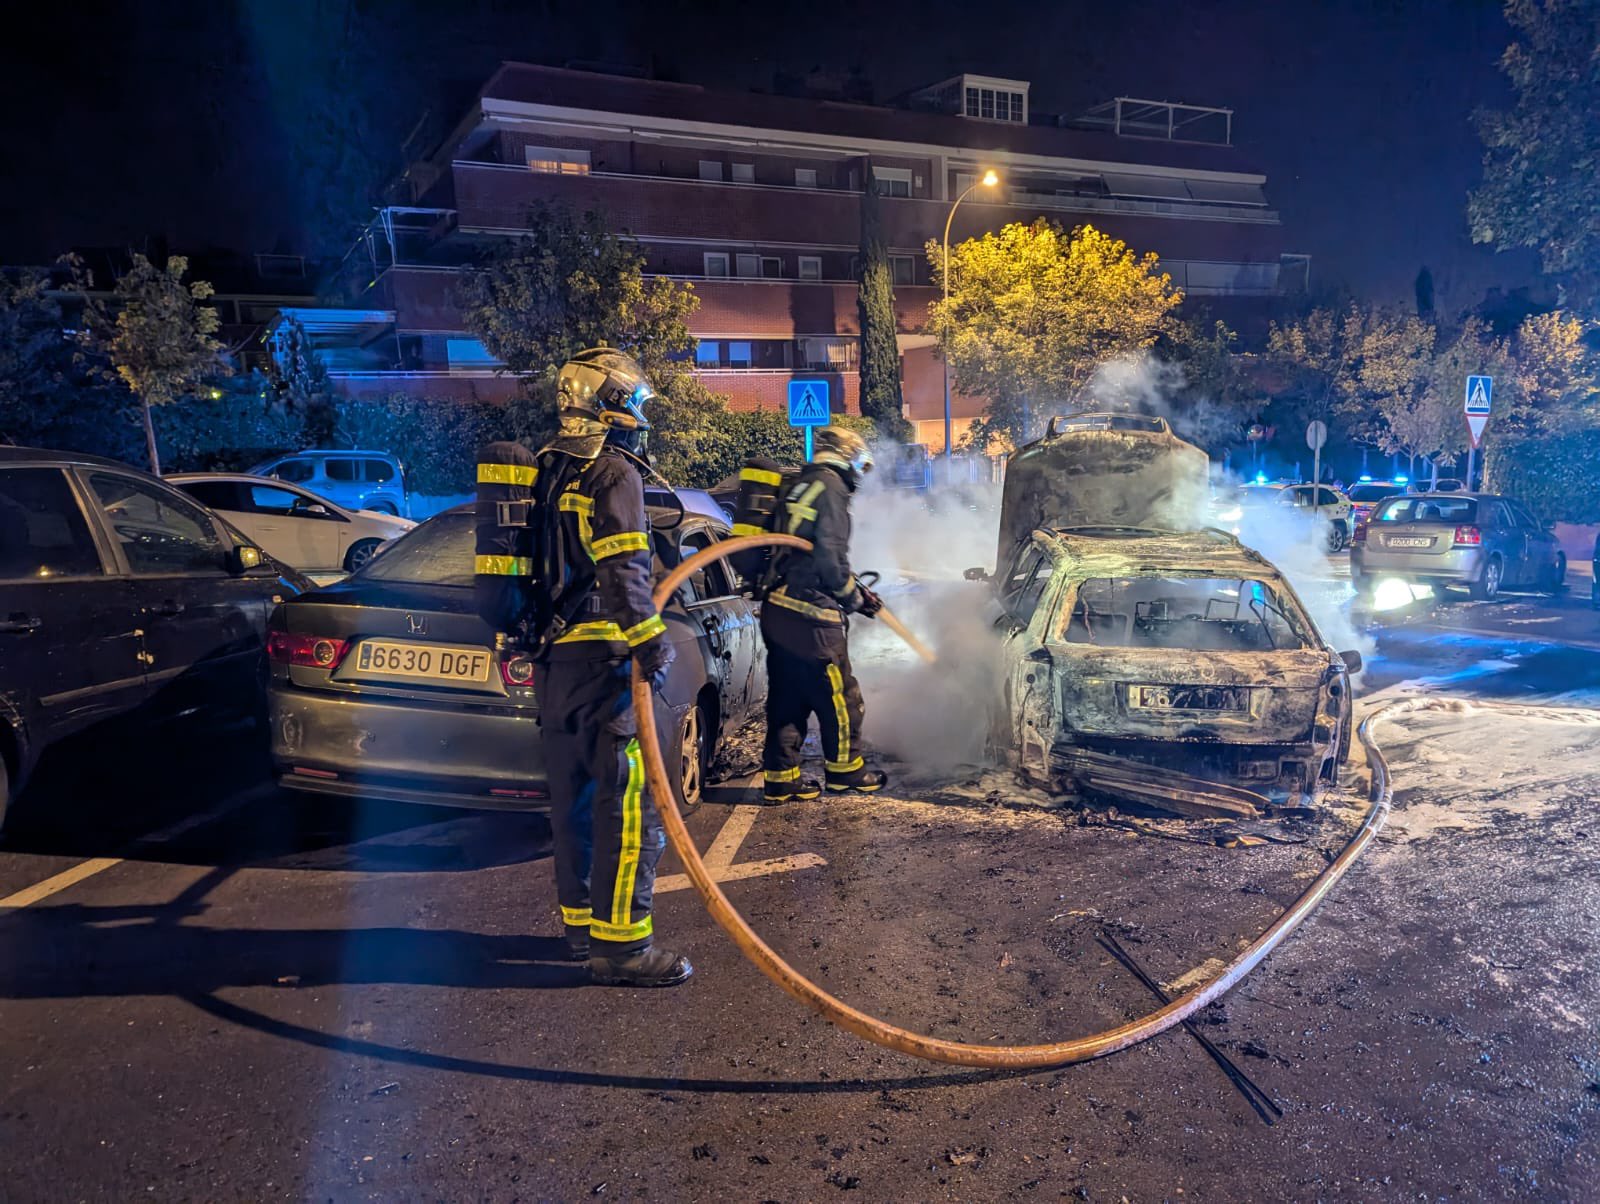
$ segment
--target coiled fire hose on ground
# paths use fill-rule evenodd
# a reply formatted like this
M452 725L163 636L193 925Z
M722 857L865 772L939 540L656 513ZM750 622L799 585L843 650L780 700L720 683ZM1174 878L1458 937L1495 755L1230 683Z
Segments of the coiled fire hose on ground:
M1235 986L1287 937L1319 904L1370 843L1387 819L1392 793L1388 766L1370 733L1376 723L1403 711L1416 709L1426 700L1409 700L1389 705L1367 716L1357 730L1372 770L1371 801L1358 829L1337 857L1279 917L1216 976L1141 1018L1104 1031L1055 1043L1007 1046L953 1042L909 1031L861 1012L816 985L788 963L753 931L708 872L679 812L661 751L650 686L634 668L633 689L640 745L644 753L647 778L672 845L711 916L755 966L784 991L836 1025L880 1046L933 1062L993 1069L1046 1069L1087 1060L1126 1049L1181 1023ZM786 546L809 550L809 542L784 534L734 537L692 555L667 574L655 591L655 605L662 610L689 576L714 561L761 546Z

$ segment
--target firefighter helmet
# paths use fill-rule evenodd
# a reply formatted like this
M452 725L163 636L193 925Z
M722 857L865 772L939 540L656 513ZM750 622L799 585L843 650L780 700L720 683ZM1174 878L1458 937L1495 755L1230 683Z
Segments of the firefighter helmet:
M559 374L557 406L562 416L586 418L610 428L624 430L648 430L650 425L642 409L656 394L641 366L633 358L618 350L602 346L580 352L564 364Z
M860 477L872 469L873 457L866 440L857 432L836 424L817 429L814 438L814 462L831 465L843 471L853 485L859 482Z

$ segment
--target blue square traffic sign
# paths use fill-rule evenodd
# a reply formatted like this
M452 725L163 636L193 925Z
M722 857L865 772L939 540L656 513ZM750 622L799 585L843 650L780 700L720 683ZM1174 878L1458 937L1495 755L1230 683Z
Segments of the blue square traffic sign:
M791 426L806 427L827 425L831 420L829 400L829 383L825 380L795 380L787 383L788 421Z

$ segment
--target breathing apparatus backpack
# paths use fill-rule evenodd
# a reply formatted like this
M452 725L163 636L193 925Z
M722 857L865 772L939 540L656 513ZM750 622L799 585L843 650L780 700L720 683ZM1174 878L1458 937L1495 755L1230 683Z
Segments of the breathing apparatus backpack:
M739 486L735 501L732 531L735 536L757 535L782 532L782 499L798 475L798 468L784 469L771 459L754 455L745 461L739 475ZM735 570L745 582L754 600L761 600L771 588L780 549L764 547L735 554L729 558Z
M474 598L478 615L498 633L505 633L519 646L537 655L570 624L573 612L585 599L585 592L571 588L577 576L567 561L567 550L553 498L589 466L569 456L552 454L537 457L519 442L499 441L484 445L478 452L475 516Z

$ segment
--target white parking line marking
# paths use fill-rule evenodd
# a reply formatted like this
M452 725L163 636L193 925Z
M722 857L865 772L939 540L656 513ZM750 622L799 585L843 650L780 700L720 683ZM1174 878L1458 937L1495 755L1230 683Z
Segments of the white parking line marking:
M718 882L727 882L799 870L826 866L826 860L817 854L803 853L774 859L732 865L711 871L713 879ZM686 874L674 874L657 879L653 890L658 894L691 888L693 884Z
M22 909L52 896L125 861L127 857L100 857L86 860L34 885L0 899L0 913ZM271 791L274 786L265 784L233 797L211 810L189 817L135 840L131 848L165 843L216 820Z
M733 860L762 810L760 806L743 805L735 807L703 859L714 881L726 882L825 866L825 859L814 853L804 853L734 865ZM692 888L692 882L686 874L675 874L657 878L654 889L657 894Z
M723 869L731 865L740 846L752 827L760 811L760 807L751 805L736 806L704 857L705 865L714 870Z

